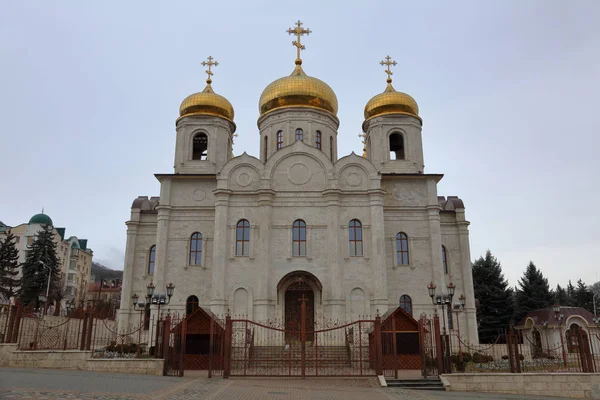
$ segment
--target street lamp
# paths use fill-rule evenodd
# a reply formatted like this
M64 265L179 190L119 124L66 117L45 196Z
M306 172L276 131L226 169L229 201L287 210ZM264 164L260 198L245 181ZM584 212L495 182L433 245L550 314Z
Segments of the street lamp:
M443 327L444 345L446 356L449 363L450 359L450 342L447 336L445 310L450 308L452 303L452 299L455 292L456 287L451 281L447 286L447 293L445 294L435 295L436 290L436 286L431 282L427 287L429 296L431 297L434 306L439 305L442 309ZM449 365L447 367L450 372Z
M462 369L463 361L463 356L461 342L460 326L459 317L459 313L463 311L465 307L466 303L466 297L462 293L459 297L459 303L455 304L454 306L454 310L456 314L457 327L458 331L459 358L459 362Z
M138 340L136 352L136 357L139 358L140 354L141 333L142 329L142 316L146 308L146 303L138 303L139 296L135 292L132 296L132 301L134 308L135 311L137 307L140 312L140 320L138 330Z
M146 298L148 301L148 303L154 304L158 306L158 315L160 319L160 308L162 305L169 304L170 300L173 295L175 287L171 282L166 287L166 293L155 293L155 287L151 281L147 286L147 294Z

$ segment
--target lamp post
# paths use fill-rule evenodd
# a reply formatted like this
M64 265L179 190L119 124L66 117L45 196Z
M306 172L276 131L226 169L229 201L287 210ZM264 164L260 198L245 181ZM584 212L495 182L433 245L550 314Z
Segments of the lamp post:
M439 295L435 295L436 290L436 286L431 282L427 287L429 296L431 297L433 305L441 306L442 309L443 325L444 347L446 351L447 360L450 360L450 349L449 342L446 329L445 307L451 307L453 297L455 292L456 287L451 281L447 286L447 293L443 293Z
M564 318L564 314L561 313L561 309L559 304L554 304L553 307L554 317L558 324L559 331L561 342L562 351L563 359L564 366L566 367L567 363L566 357L566 353L564 343L563 332L561 327L561 323Z
M52 270L44 261L40 260L38 262L45 268L47 268L49 272L48 273L47 288L46 293L45 304L42 316L46 315L47 310L48 306L48 301L50 285Z
M142 316L145 311L146 307L146 303L138 303L139 296L135 292L132 296L132 300L134 308L134 310L139 309L140 313L140 320L138 330L138 340L136 352L136 357L139 358L140 356L140 349L141 337L142 325L143 319L142 321Z
M462 366L463 360L463 356L461 342L460 326L459 317L459 313L463 311L466 304L466 298L463 293L459 297L459 303L454 305L454 310L456 314L457 327L458 333L459 356L459 361L461 366Z

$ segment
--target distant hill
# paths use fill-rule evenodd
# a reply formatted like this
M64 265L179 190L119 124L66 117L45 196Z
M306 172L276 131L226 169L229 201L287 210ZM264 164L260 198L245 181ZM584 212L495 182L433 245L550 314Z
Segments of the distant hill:
M92 261L91 272L92 278L92 282L97 282L103 279L113 279L117 278L122 279L123 271L115 270L109 268L101 264Z

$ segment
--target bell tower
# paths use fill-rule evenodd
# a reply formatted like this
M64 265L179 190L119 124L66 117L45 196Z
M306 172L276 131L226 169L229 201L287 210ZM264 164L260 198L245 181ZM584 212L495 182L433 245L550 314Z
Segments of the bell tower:
M387 76L387 86L384 92L373 97L365 106L363 128L366 156L381 173L423 173L424 167L423 152L421 131L422 127L422 120L418 114L419 110L416 101L408 94L396 91L392 85L392 74L391 67L398 64L388 55L380 64L386 67L385 72Z
M233 137L236 127L233 121L234 115L234 109L230 102L224 97L215 93L211 85L212 67L218 66L218 62L210 56L201 64L207 67L207 75L206 86L202 92L192 94L183 100L180 107L180 116L176 122L176 129L177 133L174 169L176 173L217 173L232 156Z

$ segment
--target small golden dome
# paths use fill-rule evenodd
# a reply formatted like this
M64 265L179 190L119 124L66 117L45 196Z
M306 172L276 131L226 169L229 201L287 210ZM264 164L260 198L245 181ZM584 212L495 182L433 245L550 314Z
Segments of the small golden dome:
M212 88L210 79L208 79L206 88L201 92L195 93L185 98L181 104L179 112L180 114L180 118L187 116L200 115L207 115L221 117L233 123L234 115L234 109L230 102L224 97L215 93Z
M418 106L415 100L409 95L405 93L396 91L391 84L391 79L388 79L388 84L384 92L372 97L365 106L364 113L365 121L378 116L390 114L402 114L414 116L420 120Z
M295 68L291 75L274 81L265 88L259 100L259 111L261 116L269 112L277 109L293 107L304 107L320 109L329 112L335 116L338 110L338 103L336 95L329 85L319 79L312 77L306 75L301 67L302 60L297 59Z

